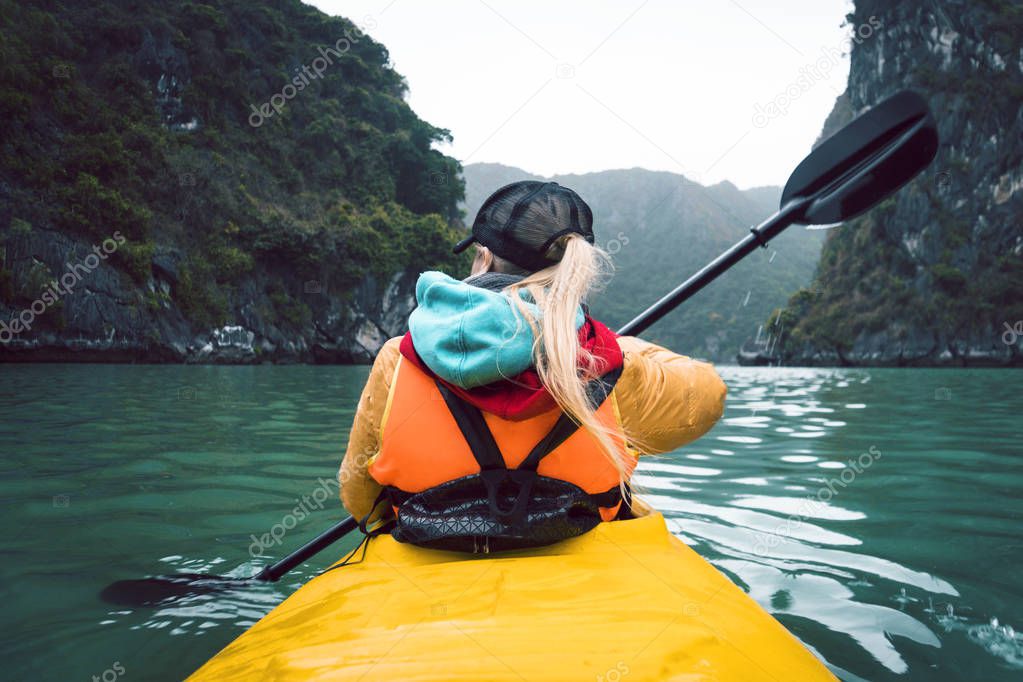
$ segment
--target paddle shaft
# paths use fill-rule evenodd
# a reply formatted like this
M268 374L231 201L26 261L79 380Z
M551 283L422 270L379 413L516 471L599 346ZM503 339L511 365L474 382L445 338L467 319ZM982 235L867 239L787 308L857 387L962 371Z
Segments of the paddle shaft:
M353 517L349 516L279 561L263 569L254 579L266 582L275 582L282 576L300 564L314 556L327 547L350 533L358 527L358 521Z
M807 199L797 198L788 203L772 216L757 226L751 228L749 234L628 323L616 332L620 335L637 335L641 333L705 287L757 248L766 246L768 242L797 220L811 202Z

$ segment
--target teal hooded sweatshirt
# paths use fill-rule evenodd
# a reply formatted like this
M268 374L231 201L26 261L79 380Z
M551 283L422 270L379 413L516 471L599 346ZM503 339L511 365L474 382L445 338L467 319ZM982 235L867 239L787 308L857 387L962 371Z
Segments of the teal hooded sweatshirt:
M441 379L462 388L470 389L513 377L531 367L534 336L528 323L503 293L455 279L441 272L427 271L419 277L416 287L417 307L409 317L409 327L416 352L425 364ZM581 307L577 312L576 329L584 324L585 318ZM523 297L532 313L537 315L537 309L523 291Z

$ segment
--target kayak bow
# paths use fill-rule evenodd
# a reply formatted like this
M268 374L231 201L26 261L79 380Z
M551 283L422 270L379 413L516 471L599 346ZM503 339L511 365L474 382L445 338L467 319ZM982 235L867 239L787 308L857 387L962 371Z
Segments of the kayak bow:
M399 680L617 680L835 680L829 671L782 626L722 574L669 532L661 514L652 513L636 519L602 524L588 534L546 547L484 557L418 548L382 535L371 540L364 560L328 572L310 581L197 671L189 680Z

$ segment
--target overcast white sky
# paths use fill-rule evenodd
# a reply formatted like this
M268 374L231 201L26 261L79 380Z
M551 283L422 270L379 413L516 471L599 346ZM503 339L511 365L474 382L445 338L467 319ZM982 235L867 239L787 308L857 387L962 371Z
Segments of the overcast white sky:
M741 188L783 183L791 169L808 152L847 77L849 27L841 27L852 2L845 0L492 0L312 0L321 11L350 18L389 49L393 65L410 83L409 105L426 121L452 131L454 142L442 150L464 162L499 162L544 175L636 167L678 172L705 185L728 179ZM784 108L754 116L788 89L794 97Z

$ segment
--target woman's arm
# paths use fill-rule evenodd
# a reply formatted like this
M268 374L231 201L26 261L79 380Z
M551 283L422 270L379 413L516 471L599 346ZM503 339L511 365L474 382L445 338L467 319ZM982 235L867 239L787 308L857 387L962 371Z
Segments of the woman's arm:
M387 341L377 355L361 396L353 422L346 451L339 472L341 500L346 509L359 520L370 512L373 504L382 488L370 475L368 469L371 460L380 449L381 422L395 367L400 356L400 337Z
M619 337L618 342L624 354L624 369L614 391L617 401L623 428L630 443L642 453L660 453L669 451L695 440L708 431L722 416L727 388L711 364L691 359L634 337Z

